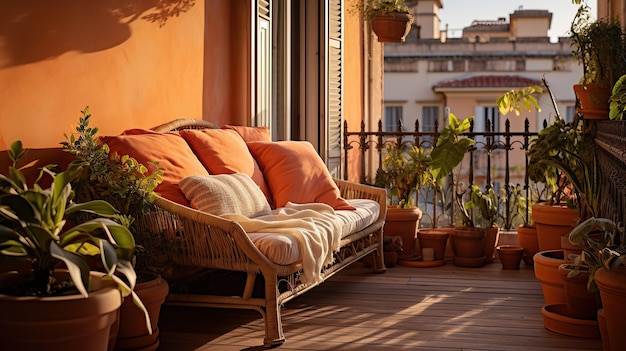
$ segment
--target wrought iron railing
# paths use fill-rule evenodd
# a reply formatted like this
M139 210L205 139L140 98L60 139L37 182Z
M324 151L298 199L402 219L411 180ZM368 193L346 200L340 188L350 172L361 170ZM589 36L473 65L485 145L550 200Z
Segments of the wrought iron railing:
M459 219L455 202L458 197L462 198L471 184L477 185L482 189L492 187L500 196L498 224L501 228L512 229L521 223L528 222L530 217L529 211L526 207L522 216L515 215L516 210L512 205L515 196L523 196L527 199L533 198L542 186L531 184L525 171L529 161L526 154L531 138L538 133L530 131L530 124L528 120L524 121L523 131L511 131L511 122L507 119L504 124L504 131L494 131L488 120L485 128L486 132L475 132L472 125L469 131L463 135L476 141L475 145L468 150L462 163L457 170L449 175L440 195L429 187L422 187L416 193L417 204L424 214L422 226L443 226L455 224ZM349 165L355 162L353 148L357 148L360 161L359 179L362 184L374 184L376 171L381 168L386 145L390 143L401 145L409 143L428 149L436 143L440 130L438 123L433 126L432 131L420 131L419 121L416 121L413 131L404 131L401 120L396 131L384 131L381 120L376 131L365 131L365 124L361 122L360 131L349 131L348 123L344 123L344 178L349 179Z
M611 219L616 222L626 223L626 121L615 121L608 120L604 121L596 121L596 135L595 142L597 146L597 154L601 177L600 180L600 192L598 196L602 197L604 205L597 215Z

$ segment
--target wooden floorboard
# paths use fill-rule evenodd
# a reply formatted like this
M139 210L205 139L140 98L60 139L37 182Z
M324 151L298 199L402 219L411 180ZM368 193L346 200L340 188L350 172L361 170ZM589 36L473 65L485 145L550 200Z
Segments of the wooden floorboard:
M544 303L539 282L535 278L532 268L523 264L519 271L506 271L496 262L481 268L459 268L450 263L440 267L424 268L397 266L389 269L383 274L376 274L359 263L354 264L321 285L286 304L283 310L283 327L287 341L278 350L355 350L389 351L396 350L473 351L496 350L508 351L529 350L557 350L570 351L601 350L600 340L566 336L544 329L541 309ZM223 309L163 306L160 324L161 351L263 350L263 324L260 315L256 311Z

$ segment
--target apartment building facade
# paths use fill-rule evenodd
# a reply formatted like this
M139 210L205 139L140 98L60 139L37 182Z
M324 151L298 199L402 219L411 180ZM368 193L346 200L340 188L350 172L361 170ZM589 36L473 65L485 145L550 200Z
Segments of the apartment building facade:
M563 37L552 43L547 35L552 19L552 14L546 10L517 9L507 18L500 18L490 21L476 21L464 28L462 38L449 38L445 29L441 30L439 11L443 6L443 0L420 0L417 4L413 2L412 9L415 19L411 32L403 44L384 45L384 102L383 129L389 131L398 130L398 121L402 121L403 131L412 131L418 120L420 131L434 131L436 121L442 126L447 120L448 114L452 113L460 119L474 116L474 132L490 131L503 132L508 118L511 131L524 131L525 120L528 119L530 132L535 132L542 128L545 119L549 124L557 113L563 118L572 119L575 111L575 97L572 87L582 77L582 69L572 57L569 37ZM496 103L497 98L509 90L521 88L531 85L543 85L544 78L555 97L556 110L547 92L538 97L541 111L524 111L520 116L510 113L504 116L499 113ZM511 182L523 182L524 151L516 147L511 152L508 168L520 170L512 172ZM494 150L490 164L495 186L502 185L503 179L496 176L504 174L504 153ZM486 172L486 157L479 156L474 161L476 184L480 184ZM485 141L477 139L479 152L485 146L480 143Z

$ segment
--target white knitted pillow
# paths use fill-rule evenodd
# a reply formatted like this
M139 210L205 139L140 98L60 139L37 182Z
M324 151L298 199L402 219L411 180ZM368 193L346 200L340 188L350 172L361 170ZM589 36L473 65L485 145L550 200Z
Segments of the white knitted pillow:
M234 174L226 174L203 176L193 176L187 177L180 181L179 186L193 208L215 215L220 215L228 213L240 214L249 218L270 214L271 210L270 206L265 196L250 176L242 173L236 173Z

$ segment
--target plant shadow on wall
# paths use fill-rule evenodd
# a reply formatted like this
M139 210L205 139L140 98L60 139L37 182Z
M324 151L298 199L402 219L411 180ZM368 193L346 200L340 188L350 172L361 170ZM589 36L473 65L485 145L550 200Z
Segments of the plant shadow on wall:
M5 58L0 58L0 68L22 65L55 58L65 53L73 51L82 52L95 52L105 50L121 44L130 38L132 33L130 24L139 19L157 24L162 28L170 18L178 17L189 10L195 5L195 0L143 0L125 1L121 0L105 1L86 1L74 0L54 1L38 0L16 1L5 0L0 2L0 41L4 42Z

